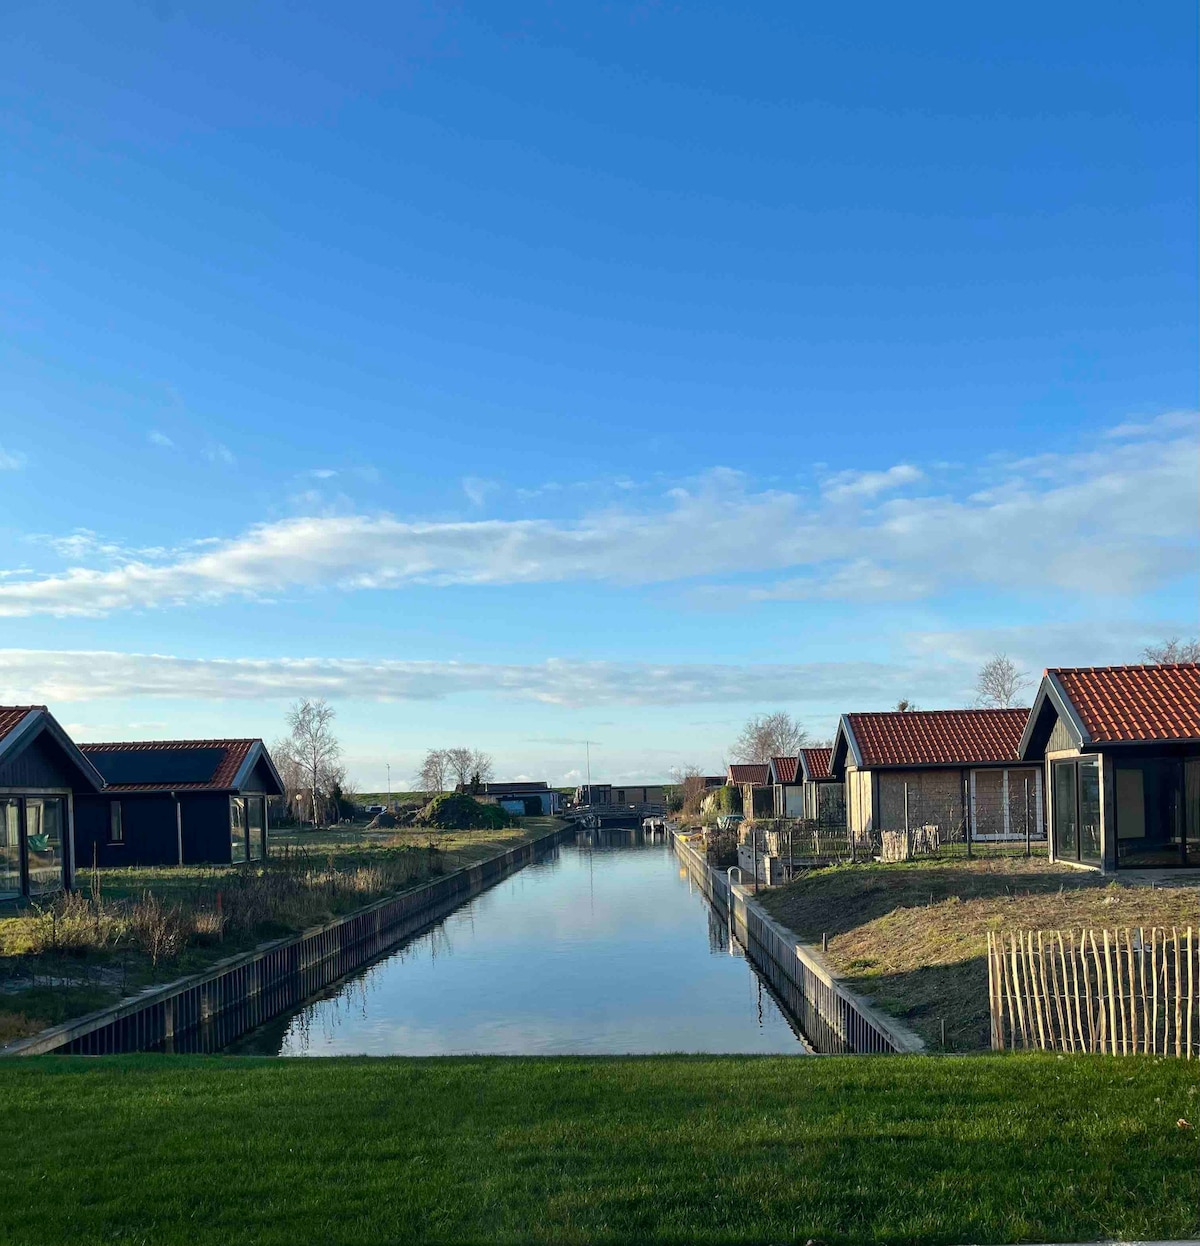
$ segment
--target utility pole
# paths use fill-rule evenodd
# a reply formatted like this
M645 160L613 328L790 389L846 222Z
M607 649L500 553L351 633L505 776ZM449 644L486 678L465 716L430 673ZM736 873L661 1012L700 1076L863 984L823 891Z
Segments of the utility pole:
M585 740L586 760L587 803L590 806L592 802L591 778L590 763L590 741Z
M390 765L390 763L386 764L387 776L387 802L390 807L391 801Z

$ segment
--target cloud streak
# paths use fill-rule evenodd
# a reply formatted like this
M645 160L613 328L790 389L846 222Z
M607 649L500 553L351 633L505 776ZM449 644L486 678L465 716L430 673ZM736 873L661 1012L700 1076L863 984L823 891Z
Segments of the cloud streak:
M431 701L466 695L492 695L555 706L666 706L707 703L730 704L844 703L883 704L897 695L897 687L927 697L946 684L946 669L928 661L910 668L870 662L764 664L644 663L553 659L531 664L317 658L201 659L142 653L0 649L0 684L5 699L20 702L87 702L126 698L264 701L309 696L377 701Z
M320 515L261 524L232 539L221 539L161 558L135 556L114 566L75 566L57 574L7 577L0 582L0 616L82 615L322 590L393 590L416 584L481 586L588 582L627 586L750 575L761 577L750 593L762 600L906 600L959 588L989 588L1007 593L1138 593L1194 573L1200 454L1193 428L1159 420L1075 454L1045 454L980 469L970 495L941 492L886 496L897 483L915 483L922 473L909 465L842 478L822 495L755 488L741 475L721 468L638 509L625 505L573 520L501 519L443 522L406 521L390 515Z

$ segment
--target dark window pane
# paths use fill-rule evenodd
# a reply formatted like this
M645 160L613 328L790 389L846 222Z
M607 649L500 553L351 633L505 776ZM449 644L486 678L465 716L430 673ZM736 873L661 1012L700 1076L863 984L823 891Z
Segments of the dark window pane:
M62 825L62 801L58 799L27 799L26 804L26 833L29 887L31 895L57 890L63 886Z
M19 822L19 811L16 799L0 800L0 898L11 898L21 895Z
M1070 860L1078 860L1078 829L1076 811L1076 772L1075 762L1054 762L1053 770L1054 830L1056 856Z
M232 797L230 801L231 863L244 863L247 859L246 818L245 803L242 797Z
M1098 866L1101 862L1100 820L1101 812L1099 765L1096 759L1080 760L1078 767L1079 779L1079 806L1080 860Z

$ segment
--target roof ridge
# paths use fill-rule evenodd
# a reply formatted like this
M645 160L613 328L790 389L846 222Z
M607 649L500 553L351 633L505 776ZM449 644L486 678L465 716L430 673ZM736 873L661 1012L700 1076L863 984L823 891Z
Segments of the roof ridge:
M262 742L262 737L235 737L229 738L150 740L118 741L88 742L77 745L81 750L123 748L143 748L180 745L195 746L227 746L241 744Z

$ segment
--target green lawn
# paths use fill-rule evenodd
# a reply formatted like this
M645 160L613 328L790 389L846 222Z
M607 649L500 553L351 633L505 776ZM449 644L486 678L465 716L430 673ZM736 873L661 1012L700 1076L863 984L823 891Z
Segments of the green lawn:
M0 1061L0 1126L8 1159L0 1168L0 1240L15 1243L244 1243L602 1242L949 1243L1194 1237L1200 1234L1197 1133L1176 1123L1200 1116L1195 1069L1184 1063L1143 1058L1004 1056L961 1057L289 1060L142 1056Z

